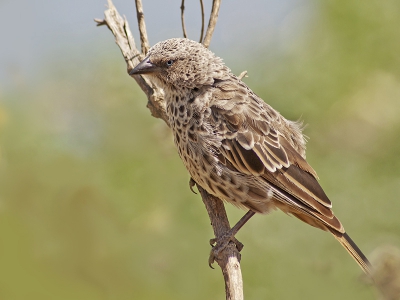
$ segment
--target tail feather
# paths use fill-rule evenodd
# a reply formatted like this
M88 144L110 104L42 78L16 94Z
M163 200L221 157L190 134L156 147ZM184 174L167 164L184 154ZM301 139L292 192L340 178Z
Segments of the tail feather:
M372 279L371 265L366 257L358 247L355 243L344 230L342 225L339 220L335 217L330 219L324 216L318 215L316 216L309 213L300 212L293 209L289 208L285 205L281 205L278 201L275 205L284 212L289 213L293 215L301 220L306 223L310 225L332 233L332 234L341 244L354 259L365 273Z
M372 277L371 267L370 263L366 257L351 238L345 233L332 232L332 233L335 237L348 252L354 259L365 273L369 276Z

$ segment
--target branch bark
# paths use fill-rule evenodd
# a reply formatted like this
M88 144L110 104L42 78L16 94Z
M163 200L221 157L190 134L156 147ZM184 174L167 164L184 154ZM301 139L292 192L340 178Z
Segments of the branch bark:
M116 42L127 64L127 73L142 60L149 49L148 41L141 0L136 0L137 13L141 44L141 52L138 51L126 19L122 18L117 11L111 0L108 0L108 8L105 12L105 20L95 19L98 26L105 25L112 31ZM225 283L226 299L233 300L243 300L243 285L240 264L241 256L234 242L230 242L228 246L219 253L215 260L221 268L224 278ZM208 213L214 232L216 238L220 238L231 229L224 206L223 202L219 199L209 194L198 185L199 190ZM165 108L164 95L162 90L148 78L137 75L133 77L146 95L148 99L147 106L151 112L152 116L161 119L169 126ZM214 0L212 12L206 35L203 44L208 48L216 23L220 4L220 0Z
M226 299L243 300L243 285L240 265L241 255L236 247L235 243L231 242L228 245L215 259L222 271L224 277L225 285ZM223 203L220 199L207 193L204 189L199 186L197 186L211 221L215 237L220 238L231 229Z

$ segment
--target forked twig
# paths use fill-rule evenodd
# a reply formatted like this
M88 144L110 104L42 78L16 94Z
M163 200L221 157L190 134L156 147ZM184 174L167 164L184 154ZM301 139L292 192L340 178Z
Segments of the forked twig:
M120 49L123 56L127 64L127 69L128 73L135 66L144 58L144 54L139 52L135 44L135 42L126 19L121 17L113 4L111 0L108 0L108 9L104 12L105 16L105 20L98 19L94 19L98 26L105 25L109 28L115 37L115 41ZM148 100L147 106L151 112L152 116L163 119L168 126L168 119L166 115L164 98L162 90L152 83L148 78L140 76L134 76L134 78L140 87L147 96Z
M203 0L200 0L201 11L202 23L201 30L201 34L199 42L202 43L203 39L204 31L204 7Z
M184 38L187 38L187 34L185 24L184 15L184 11L185 7L184 4L185 0L182 0L180 8L181 10L181 19L183 34Z
M209 22L205 37L203 43L203 45L207 48L209 47L214 30L217 22L218 16L221 0L213 0L213 4Z
M145 22L144 17L142 2L141 0L135 0L136 7L137 13L138 24L140 36L141 44L141 50L143 54L146 54L150 48L147 34Z

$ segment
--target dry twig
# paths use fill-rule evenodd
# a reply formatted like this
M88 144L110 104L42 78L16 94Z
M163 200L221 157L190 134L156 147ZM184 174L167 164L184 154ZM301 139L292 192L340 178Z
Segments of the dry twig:
M148 38L146 28L144 17L142 2L141 0L135 0L137 13L138 25L140 34L141 44L141 49L143 54L147 53L150 47L149 46Z
M185 7L184 4L185 0L182 0L180 8L181 10L181 19L183 34L184 38L187 38L187 34L185 24L184 15L184 11Z
M108 0L108 9L104 12L105 16L105 20L95 19L98 26L105 25L111 30L115 38L116 43L120 49L127 64L127 73L128 72L141 61L139 60L145 57L139 52L136 46L130 29L126 20L121 17L117 11L111 0ZM152 83L148 78L140 76L135 76L134 78L140 87L148 97L148 102L147 107L150 109L152 116L163 119L168 125L165 109L165 105L162 90ZM145 31L141 31L141 35L145 35L145 40L147 40L147 36Z
M126 62L128 72L143 59L149 48L148 40L144 21L142 5L140 0L136 0L137 13L141 44L141 54L136 47L133 37L126 20L121 17L117 11L111 0L107 0L109 8L105 11L105 20L95 19L98 26L105 25L111 30ZM234 243L230 243L226 248L221 251L215 259L223 272L225 283L226 299L233 300L243 300L243 288L241 271L240 266L240 254ZM217 238L222 236L231 229L230 227L223 203L220 199L210 195L198 185L198 187L210 218L212 227ZM147 107L150 109L152 115L157 118L161 118L168 125L168 120L165 111L164 95L161 89L156 86L149 78L137 75L133 77L146 95L148 99ZM210 42L211 38L217 19L220 0L215 0L204 44L208 46Z
M203 39L204 31L204 7L203 0L200 0L201 12L202 21L201 32L200 38L199 42L202 43Z
M213 4L211 13L208 26L205 37L203 41L203 45L207 48L209 47L214 30L217 22L218 16L221 0L213 0Z
M244 77L248 77L247 74L248 73L245 69L245 71L241 72L238 77L238 78L242 80Z

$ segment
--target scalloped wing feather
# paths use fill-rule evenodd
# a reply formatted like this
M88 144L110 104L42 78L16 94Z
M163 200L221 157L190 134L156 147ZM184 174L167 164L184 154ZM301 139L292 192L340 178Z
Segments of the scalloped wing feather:
M300 126L293 122L287 121L248 89L246 85L237 78L233 76L227 80L215 82L210 104L212 112L216 117L224 120L219 126L225 126L222 131L229 132L229 138L222 141L221 153L230 164L237 170L242 173L261 177L273 186L275 191L274 196L278 208L297 217L310 225L324 229L331 228L340 232L345 232L342 226L331 210L331 203L319 184L316 173L305 159L305 141L301 133Z

